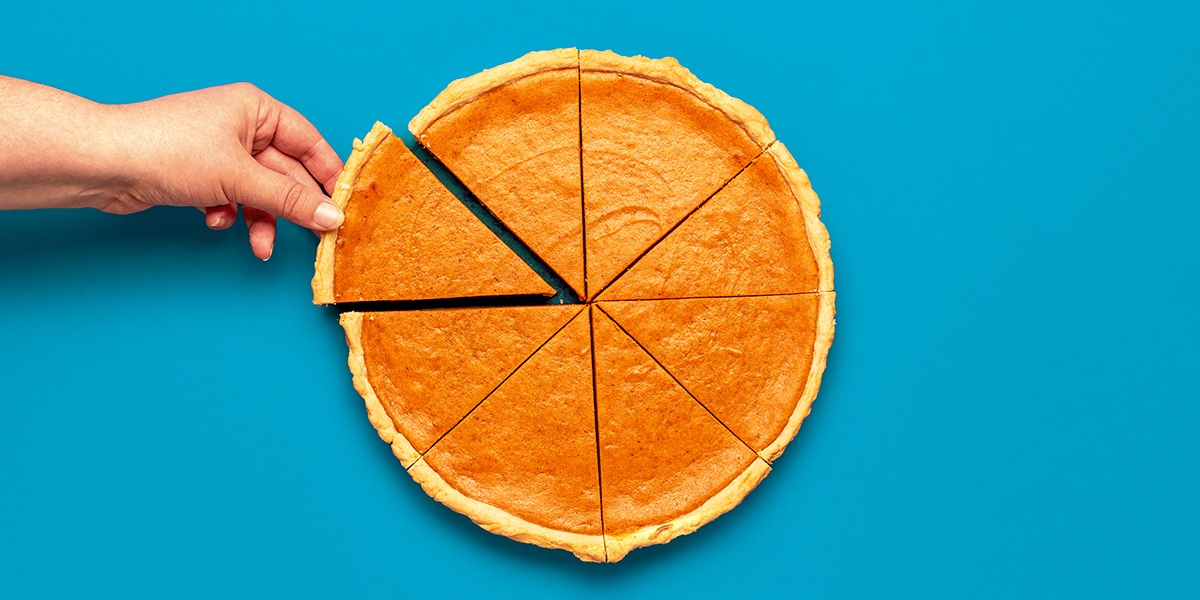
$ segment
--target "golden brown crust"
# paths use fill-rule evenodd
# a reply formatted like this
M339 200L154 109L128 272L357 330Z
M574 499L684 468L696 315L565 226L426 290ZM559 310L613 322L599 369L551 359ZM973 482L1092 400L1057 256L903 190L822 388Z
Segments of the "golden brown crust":
M579 52L574 48L531 52L516 60L483 71L469 77L453 81L428 105L419 112L409 123L409 131L418 138L431 124L442 116L471 101L489 90L533 74L551 70L577 67Z
M453 488L421 459L409 468L410 475L419 483L428 495L455 511L468 517L486 531L543 547L567 550L582 560L592 562L605 562L604 536L576 534L553 530L527 521L492 506L467 497Z
M349 353L348 364L352 374L354 387L365 400L368 418L383 440L392 445L393 452L406 468L413 464L420 456L408 439L399 433L375 392L369 380L361 338L363 314L358 312L346 312L341 315L340 322L345 331Z
M579 54L580 71L602 71L632 74L672 84L690 92L740 125L759 146L764 149L776 139L765 118L755 109L741 100L732 97L708 83L702 82L674 58L650 59L642 56L626 57L609 51L581 50Z
M355 139L352 153L348 158L338 179L331 199L344 211L349 201L356 179L372 153L391 133L391 129L377 121L364 140ZM315 272L312 282L314 297L313 304L328 304L334 302L334 268L336 245L339 229L321 233L314 266Z
M821 292L819 296L819 303L816 334L814 343L812 360L803 394L787 424L777 438L758 454L767 461L773 461L781 455L787 445L795 437L802 422L810 412L812 404L819 390L822 377L834 333L835 323L835 292Z
M607 562L618 562L631 550L651 545L666 543L680 536L689 534L738 505L758 484L770 472L770 467L762 458L757 458L736 478L724 488L707 500L703 505L689 513L662 524L652 525L624 535L605 535L605 544L607 555Z
M804 219L810 246L817 261L819 277L819 292L833 292L833 268L830 253L830 239L826 228L820 220L820 200L813 190L807 174L801 169L784 144L777 141L768 149L768 153L775 159L799 202Z

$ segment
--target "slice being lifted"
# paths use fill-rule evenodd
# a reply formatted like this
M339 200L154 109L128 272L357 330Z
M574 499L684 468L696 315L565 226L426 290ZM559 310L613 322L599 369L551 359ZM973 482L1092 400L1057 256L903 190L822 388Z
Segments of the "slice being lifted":
M411 467L409 472L431 496L470 518L486 530L542 546L569 550L583 560L605 561L593 401L592 357L588 313L583 311L570 322L493 393Z
M598 297L602 300L676 298L786 294L832 290L832 274L828 234L819 220L820 206L804 172L796 164L781 141L776 143L649 251Z
M555 291L454 197L387 127L378 122L364 141L355 140L355 147L337 183L333 198L345 212L345 221L339 230L322 234L313 281L314 303L423 299L526 294L552 295Z
M751 107L702 82L671 58L655 60L587 50L580 52L580 87L584 205L589 297L593 297L631 263L761 153L775 138L762 115Z
M502 221L572 287L581 299L585 296L580 157L578 53L574 48L532 53L520 59L453 82L410 122L409 129L422 145L429 149Z
M350 364L356 388L367 401L369 417L383 439L392 445L394 453L406 468L465 416L538 348L582 309L577 305L560 306L475 308L394 312L344 313L340 319L350 348Z
M817 394L833 332L833 293L774 296L614 302L599 304L713 415L768 462L778 457L795 435Z
M737 505L769 471L770 467L715 419L617 325L596 307L592 307L595 350L595 397L600 449L599 454L603 503L605 542L610 563L619 560L634 548L667 542L678 536L688 534Z

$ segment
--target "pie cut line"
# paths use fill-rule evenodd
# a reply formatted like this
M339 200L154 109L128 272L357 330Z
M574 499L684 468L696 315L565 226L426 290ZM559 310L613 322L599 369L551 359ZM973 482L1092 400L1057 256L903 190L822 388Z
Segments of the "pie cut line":
M322 236L313 282L314 302L393 301L532 294L552 295L555 291L439 181L405 144L381 124L377 122L366 142L358 144L336 186L337 201L344 207L346 218L339 230Z
M570 69L581 75L586 72L622 74L632 76L624 81L646 80L666 84L682 90L673 92L681 101L689 94L716 111L708 111L712 119L719 119L718 112L733 122L723 121L727 131L743 130L749 139L738 134L742 145L751 149L750 141L760 148L741 169L770 154L799 205L810 249L817 262L817 288L812 292L812 270L808 271L805 295L811 294L818 298L815 337L812 350L812 358L799 401L791 411L781 432L760 451L744 442L699 401L674 374L627 330L622 334L642 349L691 401L696 403L718 427L723 427L737 443L745 447L743 459L721 472L721 477L693 500L664 513L653 524L643 525L648 520L628 519L623 523L614 520L615 535L607 533L604 513L605 495L600 491L601 515L600 535L559 530L529 521L538 515L523 518L509 511L527 514L522 507L505 509L505 502L492 504L464 494L460 488L470 493L471 485L440 471L439 458L430 453L470 417L471 411L422 452L402 433L403 417L395 422L388 413L396 414L394 403L380 398L379 389L387 396L391 383L385 383L377 390L371 381L372 349L364 349L363 332L364 313L345 312L339 321L345 330L349 352L348 362L355 388L364 399L369 420L409 473L428 495L455 511L465 515L486 531L543 547L568 550L584 561L617 562L633 549L654 544L661 544L692 532L739 504L771 469L770 464L796 435L818 392L834 330L834 310L833 275L828 232L820 220L820 203L806 175L757 110L698 79L671 57L655 60L639 56L626 57L607 51L578 50L570 48L530 53L516 60L451 83L409 123L409 129L422 145L421 136L441 118L474 101L489 91L540 73ZM345 210L355 189L355 183L373 153L391 134L391 130L377 122L364 140L354 140L354 150L336 184L332 200ZM632 266L690 218L722 188L716 188L707 197L695 195L701 201L656 239L609 281L588 281L586 294L589 299L579 309L587 308L588 316L577 313L567 321L588 318L594 324L595 314L608 303L608 298L598 298L597 294L624 276ZM335 302L334 271L338 231L321 233L313 279L314 303ZM592 399L597 403L595 352L600 351L593 331L591 335L592 379ZM474 407L481 406L512 377L528 366L532 354ZM765 293L698 296L703 297L791 296L796 294L763 290ZM596 439L600 472L604 471L599 418L597 414ZM667 298L620 297L611 301L632 302L671 300ZM580 153L586 152L582 128L583 116L580 106ZM646 481L671 482L670 476ZM804 321L813 319L810 305ZM757 445L772 438L760 435ZM579 215L586 229L587 213ZM358 237L350 236L343 243L355 241ZM633 437L638 440L650 440L654 437ZM698 430L708 426L696 421ZM783 189L783 183L775 183L775 189ZM613 74L594 78L617 78ZM779 426L779 416L770 430ZM646 504L655 506L661 501L653 501ZM583 170L583 155L578 166ZM798 223L793 215L789 222ZM383 339L377 335L374 344ZM793 235L791 240L804 239ZM472 481L473 474L463 481Z

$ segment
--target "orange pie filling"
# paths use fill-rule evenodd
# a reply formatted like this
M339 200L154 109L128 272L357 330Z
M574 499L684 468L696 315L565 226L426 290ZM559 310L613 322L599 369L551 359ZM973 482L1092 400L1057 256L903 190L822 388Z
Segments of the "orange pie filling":
M574 49L538 53L453 83L410 123L412 133L588 304L342 313L354 381L381 436L428 494L492 532L546 547L567 549L583 560L617 562L632 549L684 536L733 507L764 477L807 415L820 384L833 331L834 299L828 237L807 177L755 110L699 81L671 59L656 61ZM545 288L486 228L471 235L473 214L459 220L446 191L394 136L373 134L355 149L339 187L348 220L335 238L323 238L313 290L317 302L392 299L401 288L406 298L543 293ZM331 283L333 299L319 292Z

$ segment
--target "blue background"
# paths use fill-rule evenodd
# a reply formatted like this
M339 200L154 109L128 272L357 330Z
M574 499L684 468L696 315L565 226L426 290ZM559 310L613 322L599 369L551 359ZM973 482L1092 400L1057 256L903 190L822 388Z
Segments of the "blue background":
M377 437L350 382L336 310L310 305L314 235L286 224L269 263L252 258L242 228L210 232L194 209L159 208L124 218L91 211L0 212L0 597L147 597L514 596L650 597L674 590L694 596L903 597L1200 597L1200 246L1196 229L1200 186L1200 11L1196 3L748 3L520 3L372 4L228 2L177 7L116 1L100 5L12 2L3 7L0 72L60 87L100 102L129 102L239 80L250 81L304 113L344 157L377 118L399 129L448 82L539 49L572 46L678 59L703 79L759 108L813 179L833 239L839 327L815 410L770 476L735 510L692 535L603 566L492 536L424 495Z

